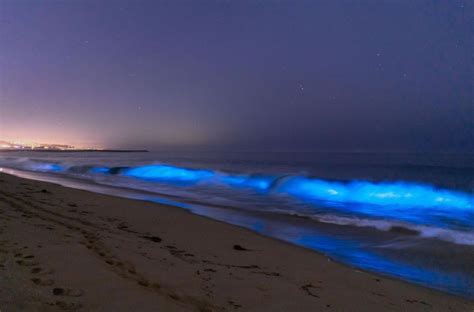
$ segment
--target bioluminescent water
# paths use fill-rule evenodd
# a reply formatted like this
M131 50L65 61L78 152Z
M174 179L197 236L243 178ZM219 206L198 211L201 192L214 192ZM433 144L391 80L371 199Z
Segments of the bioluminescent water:
M0 156L0 166L38 173L45 179L55 179L80 181L81 185L100 185L124 188L137 192L146 191L149 200L171 203L223 221L247 227L262 234L272 236L322 252L335 259L354 266L455 293L474 297L474 251L474 159L473 155L367 154L305 154L297 157L293 154L260 155L246 154L177 154L155 153L131 154L95 153L6 153ZM462 254L455 259L448 254L455 249ZM435 255L437 260L430 259Z
M344 183L317 179L305 178L296 178L281 187L290 194L303 197L310 199L325 200L329 202L346 203L355 203L393 207L409 206L414 207L433 208L448 207L452 209L469 211L473 208L472 195L441 189L436 189L429 185L403 182L390 182L374 183L363 181L353 181Z
M208 179L214 176L214 172L210 170L200 170L183 168L167 165L146 165L144 166L140 166L128 168L119 171L120 174L127 177L131 177L153 181L167 183L179 183L177 182L196 183ZM113 173L113 167L105 173Z

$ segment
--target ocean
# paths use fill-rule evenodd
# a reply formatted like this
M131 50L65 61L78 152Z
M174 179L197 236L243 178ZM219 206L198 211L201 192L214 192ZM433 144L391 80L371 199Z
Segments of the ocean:
M341 262L358 269L369 271L474 299L474 154L424 153L349 153L281 152L264 153L248 152L175 152L168 151L143 153L75 152L19 152L0 152L0 167L3 172L98 192L174 205L201 215L247 228L255 232L320 252L332 260Z

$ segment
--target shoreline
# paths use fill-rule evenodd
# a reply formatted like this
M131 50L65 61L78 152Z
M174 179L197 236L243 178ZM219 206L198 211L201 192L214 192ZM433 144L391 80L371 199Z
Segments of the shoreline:
M0 273L7 282L0 290L0 308L53 311L65 308L99 311L104 309L101 294L110 294L116 301L107 305L107 309L122 311L138 308L143 311L162 309L169 311L222 311L227 310L258 311L313 310L344 311L360 307L360 311L426 311L472 311L474 303L466 299L356 269L331 261L322 254L271 238L262 236L247 229L193 214L181 208L143 201L122 198L69 188L46 182L25 179L0 173L0 226L3 231L0 258ZM32 273L34 269L53 270L49 275L38 277L41 272ZM72 296L54 293L55 288L61 288L66 293L80 295ZM96 277L103 275L106 281Z
M342 225L324 222L296 214L276 214L272 212L246 211L230 206L214 205L167 194L132 189L122 186L111 186L75 178L65 178L55 175L4 168L0 168L5 173L22 178L52 183L66 187L123 198L156 203L179 208L199 216L248 230L252 233L272 239L278 242L300 247L323 256L330 260L359 271L367 272L406 283L431 289L470 300L474 300L473 268L464 267L474 260L471 247L430 238L423 239L423 244L418 244L416 250L411 247L409 259L405 252L397 252L397 248L376 248L392 241L405 240L413 238L413 233L398 229L393 229L386 231L374 228ZM442 266L432 266L424 253L428 251L437 255L436 261ZM370 247L358 246L362 242ZM438 253L442 250L449 250L449 252ZM453 254L461 255L452 259Z

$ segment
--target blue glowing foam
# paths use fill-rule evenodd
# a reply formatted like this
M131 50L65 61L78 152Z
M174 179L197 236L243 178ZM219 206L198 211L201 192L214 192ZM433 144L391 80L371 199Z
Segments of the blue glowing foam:
M92 167L90 170L91 173L108 173L110 169L111 168L105 167Z
M399 205L417 207L449 207L455 209L473 209L473 198L466 194L446 190L436 189L428 185L420 184L399 182L389 183L376 183L361 181L355 181L346 183L327 181L317 179L301 178L295 178L286 182L281 188L283 191L296 196L336 202L372 204L379 205Z
M211 178L214 174L212 171L206 170L199 170L193 169L183 168L167 165L148 165L126 169L122 174L126 176L144 179L153 180L167 181L174 182L199 182L199 181Z
M234 187L252 188L263 191L271 188L273 182L273 178L266 177L260 176L225 176L221 179L224 183Z
M45 163L37 163L32 165L32 169L36 171L44 171L59 172L64 170L63 167L57 164Z

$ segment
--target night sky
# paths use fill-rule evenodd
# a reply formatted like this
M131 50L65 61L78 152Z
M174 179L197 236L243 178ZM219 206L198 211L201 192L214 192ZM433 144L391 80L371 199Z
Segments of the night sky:
M101 146L112 148L194 148L268 150L358 151L474 151L474 2L469 0L419 1L135 1L78 1L0 0L0 139Z

